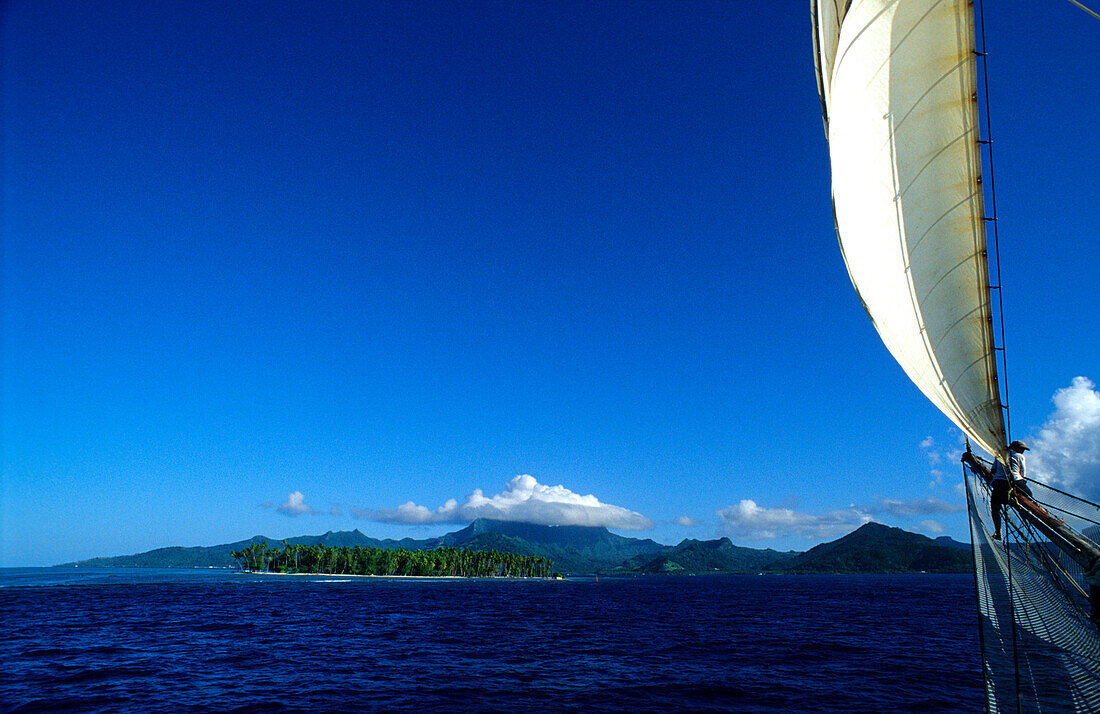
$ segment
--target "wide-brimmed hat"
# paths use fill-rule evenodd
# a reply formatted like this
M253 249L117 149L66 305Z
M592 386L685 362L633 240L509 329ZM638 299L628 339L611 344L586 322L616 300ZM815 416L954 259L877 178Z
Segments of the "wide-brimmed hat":
M1023 441L1017 440L1009 444L1009 449L1013 450L1024 451L1030 450L1028 446Z

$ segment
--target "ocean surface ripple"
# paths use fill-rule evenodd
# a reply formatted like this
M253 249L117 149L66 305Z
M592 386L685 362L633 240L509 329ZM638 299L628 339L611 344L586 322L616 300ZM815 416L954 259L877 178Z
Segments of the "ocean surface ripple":
M8 631L0 644L0 712L224 712L410 711L432 708L448 711L979 711L983 706L973 576L726 576L564 580L433 580L242 575L219 571L0 570L0 613Z

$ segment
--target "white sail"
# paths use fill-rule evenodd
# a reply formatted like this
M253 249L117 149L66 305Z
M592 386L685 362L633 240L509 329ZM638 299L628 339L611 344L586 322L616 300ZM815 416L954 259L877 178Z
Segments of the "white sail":
M981 174L972 6L965 0L819 0L813 3L816 58L831 162L834 210L840 243L852 282L886 347L928 399L991 455L1002 455L1006 441L993 344Z
M833 175L834 214L842 250L854 286L889 351L928 398L992 456L1004 455L1005 430L998 390L990 305L979 144L973 10L969 0L811 0L818 78ZM993 502L989 467L971 458L966 485L976 577L987 712L1100 711L1100 547L1100 541L1084 535L1100 521L1100 506L1038 483L1020 489L1008 505Z

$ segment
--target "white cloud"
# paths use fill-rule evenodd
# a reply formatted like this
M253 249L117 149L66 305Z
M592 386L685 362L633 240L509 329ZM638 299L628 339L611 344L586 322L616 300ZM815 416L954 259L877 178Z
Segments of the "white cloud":
M312 514L316 512L304 502L304 496L302 492L298 491L294 491L289 494L285 502L275 509L280 513L292 517L304 514Z
M502 493L487 498L480 489L473 491L462 504L452 497L435 511L410 501L394 509L353 509L352 514L356 517L379 522L410 524L453 523L468 523L478 518L549 525L569 525L600 526L631 530L650 529L654 522L640 514L621 507L600 502L594 495L579 495L560 485L552 486L541 484L531 475L519 475L510 480Z
M819 539L842 535L871 520L870 515L859 511L854 507L822 514L805 513L783 508L764 508L749 499L742 499L738 505L721 509L716 513L729 534L752 540L768 539L793 535L809 539Z
M1070 386L1057 391L1052 400L1056 408L1039 431L1039 435L1029 441L1030 451L1027 458L1028 477L1057 487L1083 497L1094 499L1100 497L1100 395L1092 381L1081 375L1073 379Z
M928 484L929 489L936 491L944 486L945 476L961 468L954 465L959 463L963 445L965 444L965 436L962 431L953 427L948 433L947 437L938 442L933 436L927 436L918 444L926 457L931 478ZM957 446L953 447L942 442L951 442L950 433L954 435Z
M695 520L687 516L681 516L674 519L673 523L680 526L687 527L694 527L698 525Z
M899 500L882 498L871 505L859 509L875 515L912 516L957 513L964 510L962 505L948 502L933 495L923 499Z
M938 534L942 534L945 530L942 524L933 520L925 520L920 522L921 528L927 533Z
M795 536L811 539L826 539L843 535L872 520L881 520L885 517L910 517L963 512L963 506L932 496L921 499L900 500L882 498L868 505L856 505L823 513L801 512L785 508L766 508L749 499L742 499L738 505L718 510L717 515L728 532L733 536L756 540ZM928 520L920 523L927 531L942 532L942 527L934 521ZM933 531L933 526L938 526L941 531Z
M945 454L942 450L937 450L936 440L931 436L927 436L920 442L919 446L924 452L931 466L935 466L943 461Z

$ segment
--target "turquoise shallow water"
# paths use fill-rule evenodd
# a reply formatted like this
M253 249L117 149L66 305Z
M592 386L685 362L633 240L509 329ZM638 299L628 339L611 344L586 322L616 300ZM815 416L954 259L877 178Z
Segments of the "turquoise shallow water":
M243 575L214 570L0 569L0 613L8 633L0 642L0 711L412 711L428 707L450 711L556 710L729 711L976 711L983 707L972 576L728 576L546 581L490 580L432 580Z

